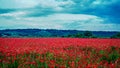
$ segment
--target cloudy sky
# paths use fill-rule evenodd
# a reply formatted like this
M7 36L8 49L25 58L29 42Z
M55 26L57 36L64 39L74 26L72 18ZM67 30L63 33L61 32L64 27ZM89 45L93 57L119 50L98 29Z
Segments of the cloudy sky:
M0 29L22 29L31 28L48 29L56 29L69 30L67 29L74 30L83 30L100 31L120 31L120 0L0 0Z

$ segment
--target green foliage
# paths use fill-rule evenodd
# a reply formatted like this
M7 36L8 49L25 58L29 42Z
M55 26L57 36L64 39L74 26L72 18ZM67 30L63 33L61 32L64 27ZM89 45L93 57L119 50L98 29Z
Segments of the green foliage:
M91 64L91 68L93 68L92 64L95 65L95 64L99 64L99 65L95 67L98 68L109 68L110 66L111 63L116 65L117 66L119 65L120 62L118 62L118 64L116 64L117 59L118 61L120 57L119 51L120 51L117 47L113 46L112 46L109 48L105 50L97 50L96 48L90 47L81 47L81 45L79 49L79 47L71 46L70 46L65 49L67 51L72 51L72 53L64 54L65 55L61 54L55 55L54 53L48 52L47 52L43 54L39 54L34 52L26 53L26 55L22 54L15 57L19 57L20 58L16 58L16 59L13 63L11 60L13 57L14 56L6 57L6 59L11 62L10 63L4 62L0 63L0 68L52 68L52 64L53 66L53 68L61 68L58 66L64 66L66 68L78 68L79 65L84 66L80 68L87 68L87 64ZM76 50L82 51L82 53L80 54L75 55L74 53L76 53ZM106 65L103 65L107 63L109 65L108 67L104 66ZM0 59L4 59L4 57L0 57ZM114 68L118 68L120 67L112 67ZM4 56L6 55L2 55L0 56ZM106 63L104 63L105 60ZM101 64L102 61L103 63Z
M90 31L86 31L83 33L85 38L91 38L93 36L91 32Z
M112 36L110 37L112 38L120 38L120 32L116 34Z
M106 32L102 31L104 32L98 31L87 31L73 30L62 30L48 29L12 29L14 30L10 29L12 30L0 30L0 37L25 37L23 38L30 37L69 37L76 38L120 38L120 33L119 33L116 35L114 35L114 34L118 32L111 32L113 31L109 32ZM111 37L111 35L113 35L114 36Z
M91 33L93 32L88 31L86 31L83 33L71 34L65 37L79 38L98 38Z
M99 52L102 56L100 59L102 62L104 60L108 62L109 63L113 63L118 59L120 58L120 55L118 51L116 51L116 47L111 46L111 52L107 53L106 51L102 50ZM107 55L106 56L106 54L107 54Z
M82 38L83 38L83 34L79 33L75 35L75 37Z

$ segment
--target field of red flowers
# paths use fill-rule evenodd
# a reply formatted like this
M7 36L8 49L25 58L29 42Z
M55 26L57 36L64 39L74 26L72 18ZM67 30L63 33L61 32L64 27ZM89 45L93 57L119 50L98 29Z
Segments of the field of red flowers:
M90 39L72 38L0 38L0 68L120 68L120 39Z

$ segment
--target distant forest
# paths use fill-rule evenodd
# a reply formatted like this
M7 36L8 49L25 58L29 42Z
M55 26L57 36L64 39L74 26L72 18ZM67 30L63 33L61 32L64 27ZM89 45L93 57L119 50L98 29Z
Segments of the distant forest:
M22 38L26 37L25 38L29 37L27 38L32 37L63 37L78 38L120 38L120 32L106 31L87 31L73 30L63 30L49 29L7 29L5 30L0 30L0 37L24 37Z

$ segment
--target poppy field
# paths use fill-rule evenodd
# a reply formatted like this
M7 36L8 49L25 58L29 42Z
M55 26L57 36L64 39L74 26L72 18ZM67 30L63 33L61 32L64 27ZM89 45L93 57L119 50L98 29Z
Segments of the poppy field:
M120 39L102 39L82 38L0 38L0 68L120 68Z

